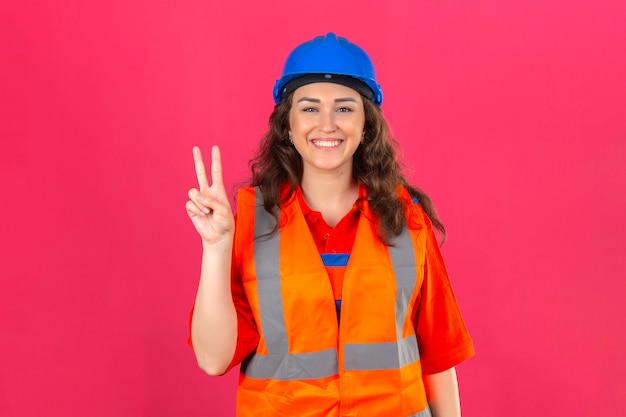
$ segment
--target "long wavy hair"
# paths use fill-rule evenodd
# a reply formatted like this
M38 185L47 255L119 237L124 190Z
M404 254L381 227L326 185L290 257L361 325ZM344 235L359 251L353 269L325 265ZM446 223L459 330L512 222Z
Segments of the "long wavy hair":
M367 191L369 204L377 225L377 233L382 242L389 245L389 239L398 236L402 231L406 223L404 214L409 202L402 201L397 194L398 186L406 187L412 197L416 198L436 229L445 237L445 228L439 219L432 201L424 192L408 183L403 174L397 155L399 145L392 135L380 108L367 99L363 98L365 118L364 139L357 149L353 157L353 176ZM269 119L269 127L261 141L257 155L249 162L252 173L251 186L260 186L264 200L264 208L276 218L276 227L272 233L276 232L279 226L279 212L275 209L290 200L302 178L303 166L301 157L288 138L290 113L293 93L289 93L281 102L276 105ZM289 187L288 192L281 197L281 189L286 183Z

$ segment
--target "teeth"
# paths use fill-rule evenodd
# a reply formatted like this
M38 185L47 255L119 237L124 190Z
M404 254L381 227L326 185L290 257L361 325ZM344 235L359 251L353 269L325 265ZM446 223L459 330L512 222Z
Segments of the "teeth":
M336 147L340 145L341 141L337 140L335 141L316 141L314 142L316 146L321 147Z

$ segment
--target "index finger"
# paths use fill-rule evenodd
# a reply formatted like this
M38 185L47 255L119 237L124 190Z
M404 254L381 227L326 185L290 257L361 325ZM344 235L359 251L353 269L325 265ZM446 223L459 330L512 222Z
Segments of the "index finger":
M222 166L221 161L221 154L218 146L213 145L212 149L211 172L212 180L212 184L216 184L220 186L223 186Z
M203 161L201 152L199 147L195 146L193 148L193 155L196 174L200 190L205 189L209 187L208 181L206 173L206 169Z

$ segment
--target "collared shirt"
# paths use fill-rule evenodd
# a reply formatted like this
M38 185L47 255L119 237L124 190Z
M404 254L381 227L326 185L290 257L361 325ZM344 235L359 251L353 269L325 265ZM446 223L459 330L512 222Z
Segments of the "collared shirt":
M356 200L349 212L339 221L335 227L330 227L324 219L321 212L312 210L306 203L300 187L296 189L296 195L303 214L310 230L320 255L326 254L333 256L324 258L325 267L328 273L337 307L339 313L345 267L353 246L354 241L360 216L360 211ZM359 185L358 198L366 198L366 193L364 188ZM332 258L338 259L335 263Z

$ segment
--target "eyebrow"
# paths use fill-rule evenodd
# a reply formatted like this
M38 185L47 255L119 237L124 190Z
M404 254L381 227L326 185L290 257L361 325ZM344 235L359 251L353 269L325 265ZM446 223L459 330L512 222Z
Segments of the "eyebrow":
M321 100L314 98L306 97L302 97L297 101L298 103L306 101L316 103L321 103ZM344 98L338 98L334 100L335 103L348 102L353 102L357 103L355 99L350 97L346 97Z

